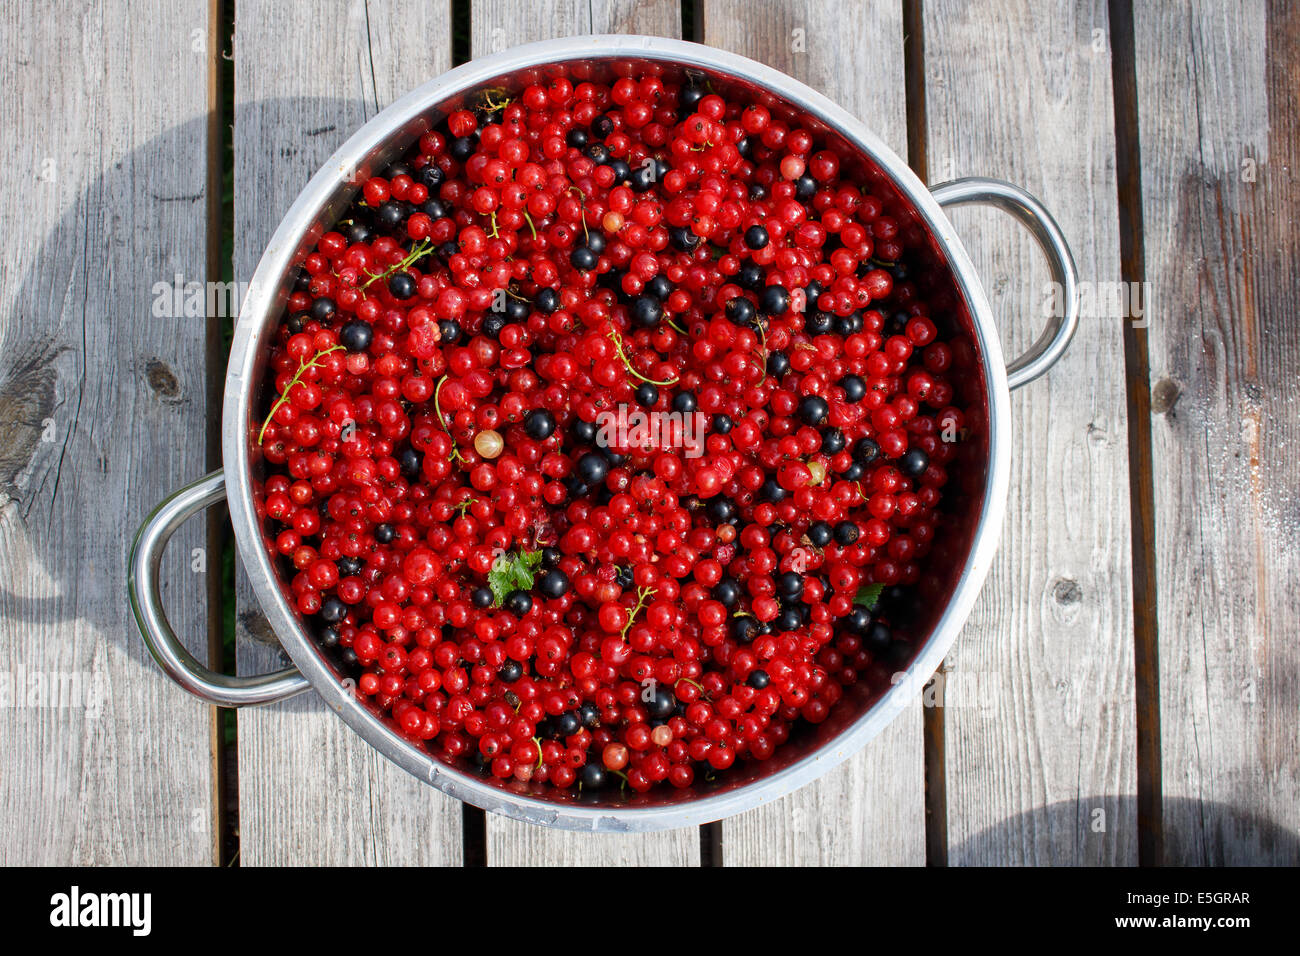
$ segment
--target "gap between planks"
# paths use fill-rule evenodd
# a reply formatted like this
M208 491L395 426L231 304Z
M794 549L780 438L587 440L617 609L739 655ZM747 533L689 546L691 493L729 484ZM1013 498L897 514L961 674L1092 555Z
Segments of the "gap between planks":
M1154 521L1155 498L1152 465L1149 342L1145 325L1136 322L1130 310L1123 316L1130 481L1130 517L1132 538L1137 792L1138 863L1146 867L1162 863L1162 829L1157 590ZM1133 10L1124 0L1108 0L1114 98L1121 274L1124 283L1141 283L1145 276L1138 108Z

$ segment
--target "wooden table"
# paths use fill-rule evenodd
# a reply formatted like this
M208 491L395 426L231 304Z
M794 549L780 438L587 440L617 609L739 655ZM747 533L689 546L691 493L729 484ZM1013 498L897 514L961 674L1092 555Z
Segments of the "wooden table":
M1296 180L1300 10L1284 2L1056 2L678 0L338 0L309 19L286 0L237 0L232 47L220 0L64 1L7 5L0 34L4 173L0 186L0 484L0 862L201 864L233 855L221 832L238 813L239 863L534 864L975 864L1294 863L1300 860L1300 627L1300 430ZM311 696L238 715L238 778L220 756L218 715L169 684L149 661L126 608L125 555L135 525L163 494L217 466L223 318L175 313L170 283L219 277L226 258L242 280L300 185L354 129L399 95L463 59L539 38L590 31L683 35L762 60L810 84L862 117L930 183L970 174L1008 178L1043 198L1070 237L1090 301L1072 350L1048 377L1013 394L1013 486L998 561L934 691L841 769L777 803L698 831L599 837L545 831L467 810L386 763ZM984 278L1011 354L1032 341L1047 274L1027 235L993 213L961 212L953 217ZM221 525L194 521L173 543L164 572L171 618L197 651L220 644ZM277 660L254 602L239 594L239 669L251 672ZM233 168L233 249L221 247L221 176ZM1104 299L1106 290L1137 288L1141 312ZM233 70L233 116L223 110L220 79Z

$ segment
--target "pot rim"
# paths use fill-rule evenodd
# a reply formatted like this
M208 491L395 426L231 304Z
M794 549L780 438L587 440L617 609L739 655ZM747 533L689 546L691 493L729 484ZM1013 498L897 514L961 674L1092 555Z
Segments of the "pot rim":
M939 666L968 617L983 584L999 542L1009 485L1009 390L1001 346L982 285L960 240L935 199L902 159L853 115L810 87L767 66L734 53L686 41L634 35L595 35L545 40L523 45L465 63L407 93L356 131L315 174L285 214L267 246L250 281L235 328L224 389L222 445L230 515L240 556L259 602L285 651L329 707L364 739L400 767L452 797L519 821L580 831L641 832L696 825L730 816L775 800L816 779L851 757L904 710ZM883 693L853 724L816 750L769 775L727 791L666 805L614 808L561 803L509 792L451 767L391 731L338 680L314 646L279 587L253 506L249 433L258 357L283 305L280 283L307 233L361 161L375 152L397 131L425 116L439 103L508 72L593 57L601 59L634 58L723 72L768 90L832 127L883 171L921 217L949 265L969 311L982 363L988 410L988 468L978 522L953 594L901 681Z

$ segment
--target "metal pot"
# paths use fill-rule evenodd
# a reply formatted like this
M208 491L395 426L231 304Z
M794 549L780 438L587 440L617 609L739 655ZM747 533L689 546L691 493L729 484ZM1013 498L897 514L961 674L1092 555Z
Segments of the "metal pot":
M927 190L903 162L857 119L800 82L744 57L688 42L636 36L591 36L551 40L522 46L460 66L403 97L356 132L312 179L285 216L256 268L235 331L224 392L222 469L176 492L147 516L134 541L127 580L132 608L150 652L168 675L193 695L219 706L236 707L274 702L311 689L384 756L450 796L514 819L575 830L646 831L705 823L769 802L814 780L852 755L897 716L935 671L970 612L997 546L1007 496L1009 391L1041 375L1064 353L1077 323L1075 266L1061 232L1045 208L1019 188L993 180L965 179ZM483 777L466 765L451 765L404 739L358 699L339 668L320 650L287 600L253 500L262 469L256 437L268 343L277 326L296 264L339 216L366 175L387 165L444 115L492 87L515 90L558 69L595 79L646 69L679 79L687 72L706 78L715 90L761 101L776 115L797 115L839 150L845 166L887 199L891 211L927 234L936 274L945 276L965 401L974 410L959 446L960 468L948 491L953 528L931 554L904 653L891 665L851 688L826 722L793 737L770 759L677 792L579 794ZM265 675L233 677L212 673L189 653L168 625L159 596L159 565L167 541L184 520L226 497L241 560L272 627L296 667ZM1067 305L1025 355L1005 366L989 306L972 264L940 207L983 203L1008 211L1037 238Z

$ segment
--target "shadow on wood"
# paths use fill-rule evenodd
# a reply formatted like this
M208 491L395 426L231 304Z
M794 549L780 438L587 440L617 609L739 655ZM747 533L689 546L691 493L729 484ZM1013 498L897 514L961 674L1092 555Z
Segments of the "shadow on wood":
M205 275L201 265L175 251L166 229L138 218L181 203L197 218L205 217L203 169L196 169L193 196L140 183L148 170L171 167L193 155L194 143L206 137L207 117L197 117L148 141L106 168L76 197L29 257L6 314L0 317L0 524L15 524L4 532L15 545L9 559L26 570L0 578L0 616L18 632L78 621L124 647L135 666L154 667L126 610L126 561L135 530L164 494L201 476L204 436L193 424L220 419L220 406L206 408L206 375L224 378L224 351L216 368L204 369L202 350L191 347L211 319L233 323L246 275L236 275L233 287ZM178 635L196 657L206 660L208 635L201 632L204 575L221 573L220 556L206 553L203 520L197 515L174 537L162 564L162 591ZM346 116L358 107L346 99L304 98L263 101L239 109L236 122L300 112ZM260 610L245 610L238 623L241 634L275 648L276 639ZM115 276L109 247L129 242L138 271L130 277ZM286 168L301 178L290 190L294 196L311 175L294 169L292 153L268 158L268 170ZM182 448L165 436L194 432L191 447ZM61 308L81 313L80 325L58 319ZM296 709L320 706L310 693L291 704ZM278 224L281 210L268 217L267 234ZM137 203L142 188L151 195L149 206ZM105 489L123 495L123 501L106 500Z
M78 621L112 641L123 642L133 660L148 660L133 625L127 628L126 563L133 533L162 494L201 475L205 441L200 425L207 417L204 349L207 315L171 315L175 296L160 294L181 275L184 282L204 282L202 259L176 244L175 209L184 207L185 233L206 234L205 170L192 164L196 144L206 141L207 119L201 115L156 137L113 162L78 193L32 253L14 258L26 266L0 322L0 520L12 549L5 559L23 570L0 578L0 615L6 624L48 627ZM164 583L172 604L185 602L176 625L199 658L206 658L206 634L193 633L202 617L203 575L221 573L214 557L194 550L203 544L203 523L196 519L178 534L164 567ZM148 175L179 166L193 170L192 188L178 191L165 177ZM118 258L129 258L135 268L124 276ZM177 433L193 439L177 443Z
M1005 819L950 849L949 862L955 866L972 859L992 865L1055 865L1051 858L1029 858L1023 854L1026 847L1059 845L1070 833L1079 844L1102 836L1104 832L1095 828L1125 825L1136 819L1137 796L1099 797L1055 803ZM1245 866L1278 863L1300 864L1300 836L1274 821L1242 807L1171 798L1163 803L1167 833L1170 820L1205 818L1205 830L1185 836L1189 841L1206 843L1212 857ZM1118 813L1098 813L1103 806L1112 807L1118 802Z

